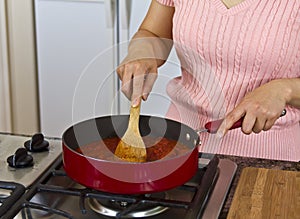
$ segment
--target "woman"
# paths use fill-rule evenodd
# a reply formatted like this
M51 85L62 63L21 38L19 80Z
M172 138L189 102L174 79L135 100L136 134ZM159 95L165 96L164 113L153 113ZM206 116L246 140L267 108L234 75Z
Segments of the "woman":
M203 127L206 122L218 118L225 118L218 131L218 136L222 136L222 141L219 148L212 149L212 144L209 134L200 134L203 141L201 149L206 152L213 151L217 153L243 156L296 161L300 161L300 10L300 4L298 0L197 0L153 0L144 21L130 43L128 55L117 70L119 76L122 81L122 90L127 97L132 100L132 105L137 106L140 102L140 97L146 101L156 77L158 67L164 63L173 43L180 61L183 76L173 79L169 84L167 90L172 102L167 117L187 124L195 129ZM233 124L243 117L242 128L228 131ZM288 113L283 117L279 117L284 108Z

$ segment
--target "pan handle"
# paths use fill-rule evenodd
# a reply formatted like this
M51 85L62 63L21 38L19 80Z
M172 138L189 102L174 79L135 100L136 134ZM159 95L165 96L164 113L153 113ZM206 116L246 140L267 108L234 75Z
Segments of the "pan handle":
M209 133L215 134L220 126L224 119L220 119L220 120L211 121L206 123L204 127L205 127L206 131ZM237 122L236 121L230 129L231 130L233 129L242 127L242 125L244 117L240 118ZM284 109L281 114L280 117L284 116L285 114L286 116L286 109Z

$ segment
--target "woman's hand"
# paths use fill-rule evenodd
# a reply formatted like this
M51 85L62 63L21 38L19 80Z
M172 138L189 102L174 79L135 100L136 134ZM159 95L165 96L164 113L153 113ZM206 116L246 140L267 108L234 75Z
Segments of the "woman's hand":
M157 77L157 62L155 58L151 58L144 59L132 60L127 62L126 60L117 68L117 72L119 76L122 81L122 87L121 89L125 96L132 101L132 106L134 107L140 105L140 99L146 100L148 96L151 91L155 81Z
M242 100L225 118L220 127L218 131L218 136L224 136L236 121L243 117L242 130L245 134L249 134L253 132L257 133L271 129L275 122L280 116L286 105L290 99L291 94L291 90L289 86L288 79L278 79L265 84L257 88L253 91L247 94Z
M174 7L170 7L160 4L156 0L152 0L148 11L141 25L130 42L128 50L128 55L122 63L117 69L117 73L122 81L122 91L132 102L132 106L136 106L140 103L140 99L146 100L150 92L157 77L157 68L163 64L167 58L173 45L172 38L172 29L173 15L175 11Z

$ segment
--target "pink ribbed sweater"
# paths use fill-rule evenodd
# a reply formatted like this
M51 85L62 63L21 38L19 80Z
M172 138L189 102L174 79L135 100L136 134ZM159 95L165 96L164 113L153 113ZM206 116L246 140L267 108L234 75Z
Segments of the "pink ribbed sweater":
M279 78L291 78L300 77L300 0L246 0L228 10L221 0L156 0L162 4L175 7L175 12L173 20L173 39L182 70L182 76L174 79L169 83L167 91L172 101L167 117L181 122L199 130L209 120L221 118L236 106L246 93L271 80ZM287 115L278 119L276 123L271 130L257 134L246 135L242 133L240 129L231 130L222 140L218 139L213 135L205 133L199 134L202 141L200 150L204 152L273 159L300 161L300 110L287 106Z

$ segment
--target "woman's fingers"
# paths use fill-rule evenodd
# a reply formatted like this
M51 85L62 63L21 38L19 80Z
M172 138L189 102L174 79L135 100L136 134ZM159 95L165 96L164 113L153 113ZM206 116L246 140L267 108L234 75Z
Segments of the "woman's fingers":
M145 78L143 90L142 95L143 100L147 100L148 96L150 93L157 78L157 69L153 69L155 70L151 70L151 72L147 74Z
M264 126L266 121L265 118L257 118L257 117L252 115L249 119L249 114L246 114L246 115L243 122L242 129L243 133L248 134L248 135L252 133L252 132L257 133L261 132Z
M126 69L124 65L123 70L124 71L120 72L121 77L120 75L120 77L122 81L122 83L121 90L128 99L130 99L132 95L132 79L133 75L128 69L127 67Z
M240 119L242 118L242 121L243 120L241 129L243 133L248 134L255 133L259 133L262 131L266 131L272 128L276 121L280 115L274 111L259 110L258 108L255 108L255 110L248 105L245 105L241 104L238 106L227 115L220 126L217 133L220 137L223 137L234 124L236 122Z
M146 100L148 96L152 89L154 83L157 77L157 62L153 59L144 59L142 60L138 60L126 63L122 65L117 68L117 72L119 76L122 81L122 85L121 89L127 98L131 100L132 106L136 106L140 104L140 99Z
M245 111L244 110L240 108L236 108L236 109L230 112L224 119L217 132L217 135L221 137L223 137L234 124L236 122L245 115Z
M144 80L145 75L143 74L136 74L133 78L132 94L131 98L132 106L135 107L139 105L140 103L141 98L143 90Z

